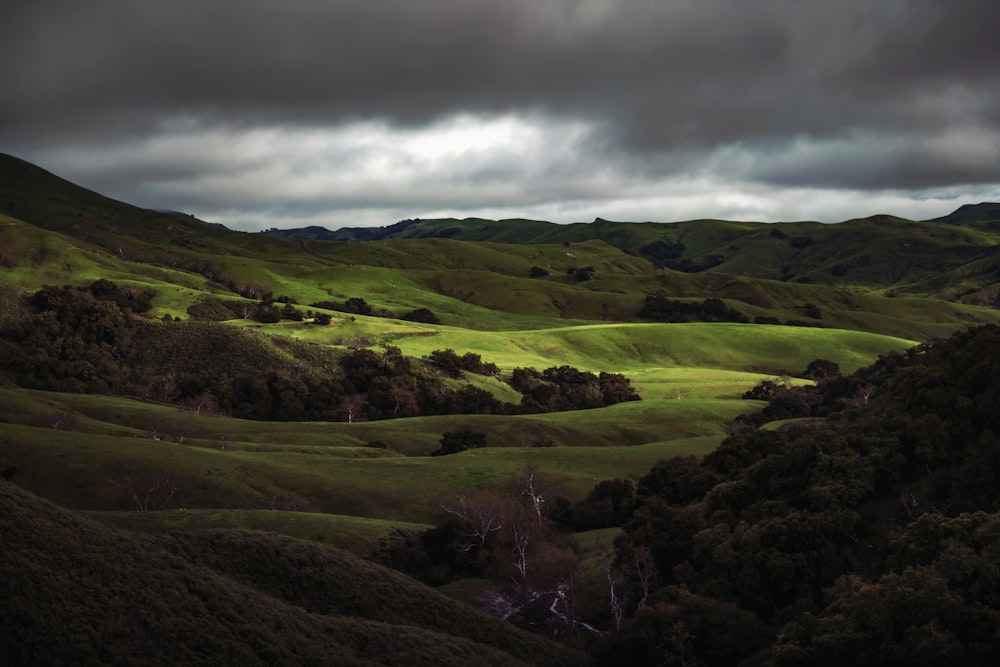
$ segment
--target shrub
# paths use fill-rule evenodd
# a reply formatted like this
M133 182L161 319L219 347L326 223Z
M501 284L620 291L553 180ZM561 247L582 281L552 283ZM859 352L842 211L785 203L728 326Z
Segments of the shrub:
M469 429L460 429L462 430L445 432L440 440L441 446L430 455L435 456L449 455L472 449L478 448L486 446L486 439L485 434L473 431Z
M430 324L440 324L440 320L437 315L427 308L419 308L408 312L401 316L402 320L412 321Z
M532 266L529 272L529 276L533 278L542 278L551 275L549 271L542 267L536 266Z

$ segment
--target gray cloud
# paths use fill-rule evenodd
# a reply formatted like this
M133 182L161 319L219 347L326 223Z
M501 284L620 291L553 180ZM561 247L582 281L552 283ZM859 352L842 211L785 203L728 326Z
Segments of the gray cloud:
M381 202L473 206L473 189L493 209L582 201L613 203L617 191L652 202L642 187L680 187L693 177L755 186L865 191L914 191L1000 183L1000 80L994 63L1000 62L1000 4L992 0L843 0L835 3L810 0L505 0L364 0L273 2L254 0L143 3L107 0L15 0L0 10L0 73L5 99L0 106L0 151L58 161L44 165L123 196L178 197L180 205L205 206L261 182L286 211L301 205L304 215L328 206L354 210ZM429 136L463 113L487 124L514 115L550 133L549 149L568 141L557 159L541 160L529 145L495 145L475 159L435 165L426 181L406 165L419 155L350 142L350 128L383 122L395 139L412 131ZM337 162L370 175L329 185L327 195L301 187L312 167L329 178ZM268 143L313 132L316 142L299 144L299 157ZM569 140L561 127L586 127L585 135ZM380 153L385 187L375 188Z

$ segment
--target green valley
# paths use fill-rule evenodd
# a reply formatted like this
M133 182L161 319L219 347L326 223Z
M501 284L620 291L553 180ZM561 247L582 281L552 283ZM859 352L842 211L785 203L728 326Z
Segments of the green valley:
M949 615L905 621L941 654L986 660L1000 650L996 633L958 630L964 617L978 629L996 620L996 513L996 382L992 375L1000 301L1000 225L994 205L964 207L942 220L914 221L882 215L834 224L699 220L668 223L412 220L380 229L235 231L185 215L145 210L81 188L17 158L0 154L0 549L7 587L0 595L4 643L22 663L50 651L53 662L76 662L86 644L97 648L96 664L120 664L139 651L153 663L195 664L208 655L239 664L654 664L644 651L688 640L708 665L759 656L761 664L806 664L823 644L845 659L848 633L866 643L864 599L908 576L920 596L952 595ZM731 633L732 646L705 646L703 633ZM968 565L958 584L940 573L959 559ZM893 646L913 639L898 631Z

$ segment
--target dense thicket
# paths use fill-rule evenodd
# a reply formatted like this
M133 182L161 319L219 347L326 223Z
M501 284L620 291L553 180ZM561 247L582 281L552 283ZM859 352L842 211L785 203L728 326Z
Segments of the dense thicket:
M774 384L762 390L771 397L764 419L809 418L780 428L756 429L762 418L743 419L721 446L702 461L674 460L657 465L639 484L639 504L617 545L619 563L632 562L638 554L652 554L660 590L609 641L603 664L663 665L664 646L672 655L685 654L703 664L733 664L740 659L767 665L912 664L995 665L1000 653L1000 449L1000 327L984 327L889 357L847 378L824 373L816 387L796 388Z

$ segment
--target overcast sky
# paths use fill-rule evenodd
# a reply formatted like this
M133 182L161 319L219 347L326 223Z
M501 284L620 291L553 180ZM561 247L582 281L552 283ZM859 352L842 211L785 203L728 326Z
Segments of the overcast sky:
M178 210L243 231L315 224L331 227L385 225L408 217L523 217L569 223L594 219L674 221L706 217L765 221L820 220L828 223L883 212L921 220L945 214L963 204L1000 199L1000 4L995 0L208 0L5 0L0 7L0 149L101 193L142 206Z

